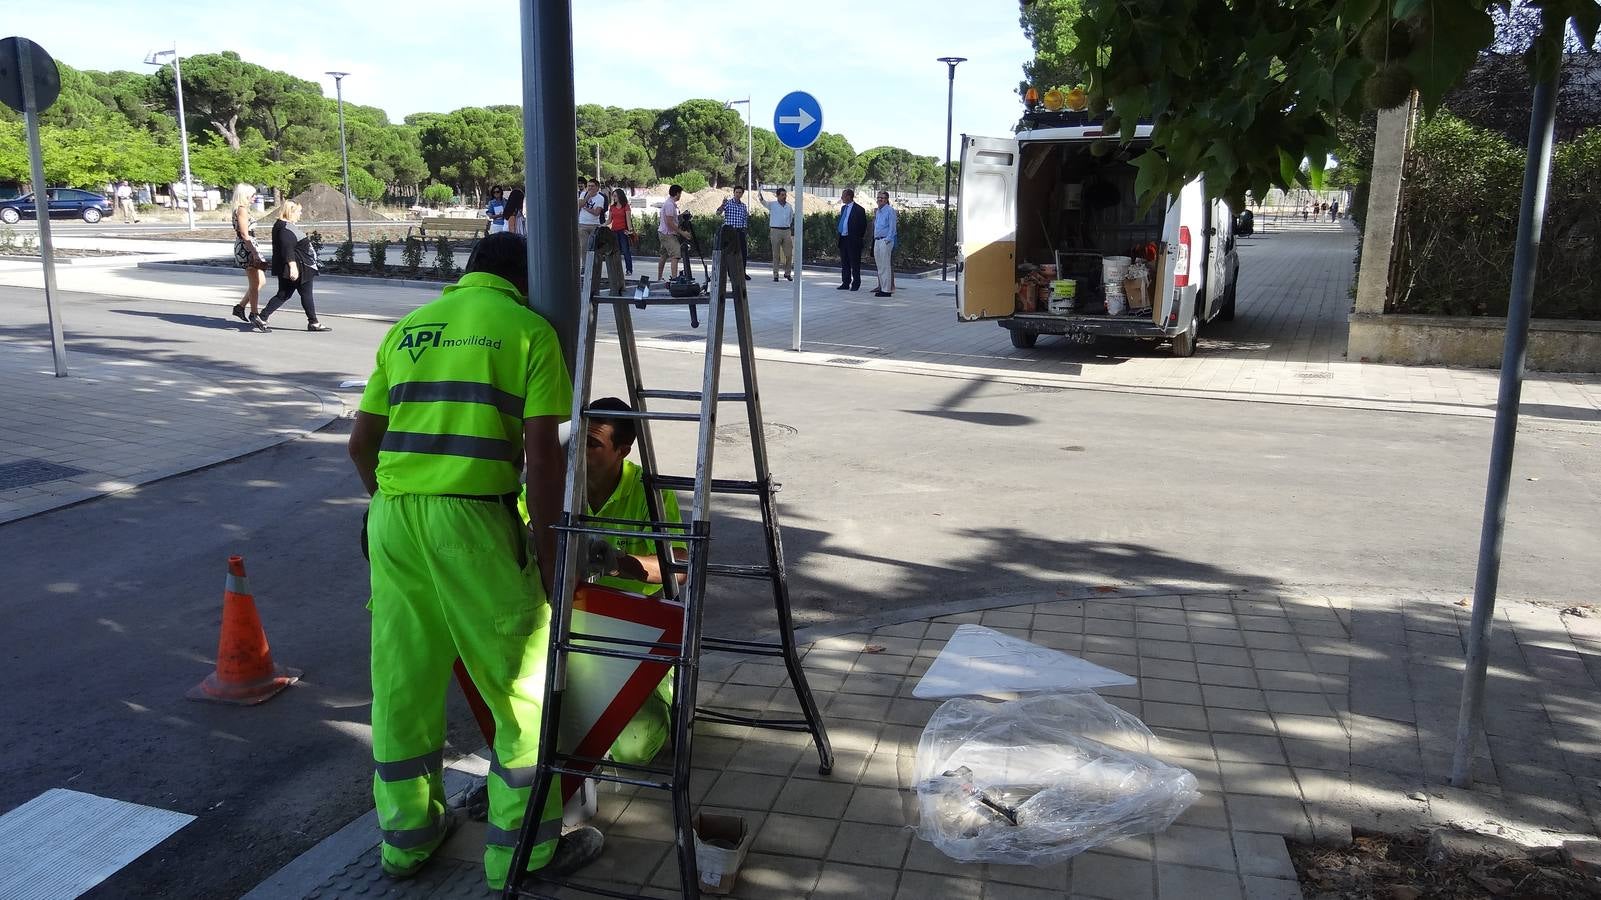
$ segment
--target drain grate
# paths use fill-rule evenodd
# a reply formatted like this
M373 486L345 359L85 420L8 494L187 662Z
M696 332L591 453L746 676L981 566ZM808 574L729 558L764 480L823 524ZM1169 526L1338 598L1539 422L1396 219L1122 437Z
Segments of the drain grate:
M1066 390L1063 388L1034 384L1020 384L1015 386L1015 391L1021 393L1060 393Z
M846 357L833 357L825 360L826 363L844 365L859 365L864 364L867 360L858 358Z
M40 459L26 459L19 461L0 465L0 490L14 489L71 477L77 475L84 474L84 470L56 464Z
M1324 372L1301 372L1296 374L1296 377L1304 379L1327 379L1332 378L1332 372L1322 371Z
M659 335L656 339L668 341L693 342L704 342L705 338L704 335L685 333L671 333L669 334Z

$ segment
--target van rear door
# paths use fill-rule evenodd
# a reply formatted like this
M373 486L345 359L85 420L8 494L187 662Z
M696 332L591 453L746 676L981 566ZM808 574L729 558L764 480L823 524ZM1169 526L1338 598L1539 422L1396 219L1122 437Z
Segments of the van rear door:
M958 214L956 294L959 320L1005 317L1014 313L1016 284L1017 179L1019 144L1016 139L963 136L962 144Z

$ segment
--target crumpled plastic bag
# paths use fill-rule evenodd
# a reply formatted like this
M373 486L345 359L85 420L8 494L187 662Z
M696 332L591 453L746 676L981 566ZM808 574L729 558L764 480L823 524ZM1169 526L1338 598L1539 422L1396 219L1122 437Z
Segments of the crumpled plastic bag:
M924 730L918 749L916 774L920 811L919 836L958 861L1043 865L1064 861L1086 850L1130 836L1164 830L1200 796L1194 775L1150 755L1157 740L1141 721L1093 693L1035 695L1000 703L970 698L953 698L936 710Z

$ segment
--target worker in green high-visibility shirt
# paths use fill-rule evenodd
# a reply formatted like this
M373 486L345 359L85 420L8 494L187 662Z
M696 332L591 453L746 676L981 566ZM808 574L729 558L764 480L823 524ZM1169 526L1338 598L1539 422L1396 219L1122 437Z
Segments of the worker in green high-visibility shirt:
M591 401L585 442L586 462L586 505L589 516L645 522L651 520L641 466L628 459L637 436L635 419L606 416L606 412L632 412L632 407L620 398L608 397ZM587 554L586 573L598 585L647 596L659 594L664 577L653 540L619 537L593 537ZM670 737L672 677L669 672L610 748L609 758L622 763L645 764L654 758ZM675 493L658 491L663 521L673 523L682 521ZM677 540L671 544L673 558L682 563L687 557L686 543ZM628 526L596 525L599 529L622 530ZM526 491L521 503L523 517L527 520ZM596 498L605 498L597 507Z
M398 322L383 339L350 437L349 452L372 500L366 530L371 576L374 793L382 840L382 868L394 878L414 875L442 843L459 814L446 808L441 777L446 693L454 662L459 656L495 720L484 866L490 887L503 887L533 788L540 745L555 544L552 526L559 515L564 466L556 429L571 413L571 382L552 326L526 306L526 242L520 234L500 233L480 240L460 281ZM599 832L587 827L562 835L559 795L552 791L541 813L529 867L566 875L599 856L604 842ZM515 513L521 471L526 466L531 501L527 528Z

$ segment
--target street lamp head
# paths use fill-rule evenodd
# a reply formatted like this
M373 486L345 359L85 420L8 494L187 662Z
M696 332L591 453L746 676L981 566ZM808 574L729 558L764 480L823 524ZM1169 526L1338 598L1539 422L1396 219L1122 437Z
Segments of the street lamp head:
M150 65L164 65L166 60L176 56L175 50L154 50L146 56L144 62Z
M329 71L324 73L336 79L336 81L348 76L351 73L336 71Z
M967 61L967 58L959 57L942 57L936 60L945 63L952 68L961 63Z

